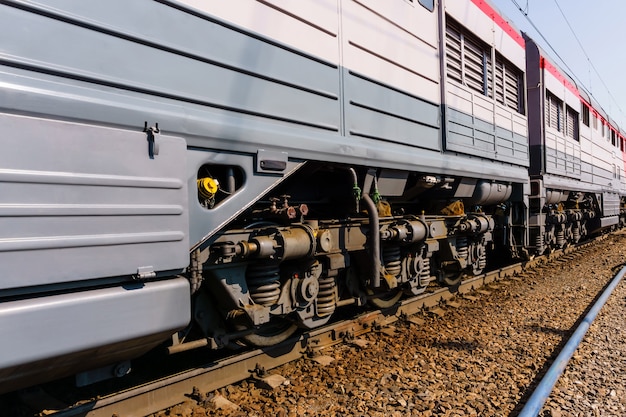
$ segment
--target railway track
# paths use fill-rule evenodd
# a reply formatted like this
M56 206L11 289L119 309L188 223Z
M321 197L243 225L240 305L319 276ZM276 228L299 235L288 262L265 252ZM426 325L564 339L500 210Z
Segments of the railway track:
M192 392L209 392L251 377L263 379L265 371L306 356L313 356L322 350L334 345L353 341L370 332L383 329L399 320L410 320L418 314L441 315L448 308L457 307L462 299L472 300L498 290L501 282L508 280L520 280L528 271L554 260L567 261L594 243L590 242L575 248L569 248L523 263L516 264L463 280L456 291L452 292L447 288L439 288L404 301L391 308L366 312L350 319L343 320L301 335L274 347L254 350L202 364L191 369L173 374L108 395L76 402L68 406L63 406L47 397L46 393L35 390L23 394L23 399L32 404L39 404L40 415L51 415L57 417L89 416L94 417L142 417L188 400Z

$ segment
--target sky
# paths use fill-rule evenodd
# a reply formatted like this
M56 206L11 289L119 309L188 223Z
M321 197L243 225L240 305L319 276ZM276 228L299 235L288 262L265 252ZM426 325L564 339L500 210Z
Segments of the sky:
M491 0L498 10L519 30L526 33L535 40L560 68L589 91L602 108L619 126L622 130L626 132L626 30L626 0ZM517 6L521 7L527 15L527 19ZM539 32L532 27L533 23Z

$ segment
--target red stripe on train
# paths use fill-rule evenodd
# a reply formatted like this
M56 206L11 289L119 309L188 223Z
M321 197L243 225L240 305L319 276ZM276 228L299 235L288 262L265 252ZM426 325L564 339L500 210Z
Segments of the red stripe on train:
M515 29L497 12L484 0L472 0L472 2L484 13L488 16L501 28L517 43L523 48L525 48L525 42L523 38L519 32Z

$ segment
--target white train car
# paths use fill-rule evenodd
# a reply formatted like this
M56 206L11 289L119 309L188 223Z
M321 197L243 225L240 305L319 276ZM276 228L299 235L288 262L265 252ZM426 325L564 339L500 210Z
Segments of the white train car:
M530 223L531 242L539 254L546 248L561 248L599 230L617 225L620 221L620 202L622 193L623 160L620 148L622 140L618 129L610 122L608 117L571 78L558 68L532 39L526 38L527 78L528 82L529 126L531 196Z

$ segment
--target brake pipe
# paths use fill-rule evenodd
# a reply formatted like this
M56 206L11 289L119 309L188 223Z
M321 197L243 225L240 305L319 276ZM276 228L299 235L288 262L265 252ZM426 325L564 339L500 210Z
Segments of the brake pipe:
M517 417L537 417L558 379L565 369L574 352L582 341L591 324L614 290L619 284L626 273L626 267L625 265L613 279L580 323L538 385L520 413Z

